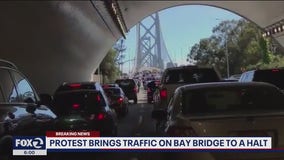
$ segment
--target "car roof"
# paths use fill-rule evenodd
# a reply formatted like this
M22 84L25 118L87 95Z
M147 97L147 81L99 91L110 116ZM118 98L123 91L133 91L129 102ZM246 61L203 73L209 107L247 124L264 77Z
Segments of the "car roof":
M110 87L106 87L102 89L120 89L118 90L122 89L120 87L112 86Z
M86 84L89 85L96 84L99 82L91 81L85 81L83 82L64 82L63 85L76 84L82 84L82 85Z
M277 89L278 88L274 85L269 83L263 82L212 82L208 83L198 83L186 85L177 88L180 90L186 91L187 90L203 89L206 88L215 88L232 87L236 86L243 87L250 87L248 86L257 87L269 87Z
M0 59L0 66L3 67L12 68L17 70L18 69L16 65L13 63L9 61L2 59Z
M166 68L165 71L168 70L166 71L171 70L178 70L182 69L195 68L205 68L203 69L211 68L215 68L213 67L200 66L194 65L189 65L185 66L181 66L177 67Z
M58 92L70 90L82 90L87 89L88 91L88 89L103 90L100 88L102 88L100 84L100 83L92 81L88 82L65 82L57 88L56 92ZM93 87L91 88L87 87L87 88L82 87L81 89L80 86L94 86L94 89Z
M103 89L104 88L114 87L118 87L120 86L116 83L105 83L107 84L102 84Z
M116 81L122 81L127 80L131 80L136 81L134 79L128 78L123 78L121 79L116 79Z
M258 69L245 71L244 73L249 72L253 72L254 71L258 72L261 71L259 72L263 71L267 71L278 70L284 70L283 66L282 68L277 68L263 69Z

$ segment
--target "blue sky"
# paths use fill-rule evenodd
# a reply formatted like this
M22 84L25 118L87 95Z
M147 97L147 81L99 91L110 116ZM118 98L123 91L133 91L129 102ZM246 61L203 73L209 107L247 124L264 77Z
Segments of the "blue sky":
M172 60L176 62L180 65L183 64L187 64L186 60L186 56L189 52L190 48L196 43L198 43L200 39L205 38L211 36L213 27L217 26L222 20L240 19L241 17L229 11L218 8L208 6L196 5L187 5L185 6L180 6L167 9L159 12L160 25L165 43ZM133 26L127 34L125 44L127 48L125 52L125 60L133 59L135 57L136 47L136 28ZM132 68L134 61L129 62L124 64L123 67L124 72L128 73Z

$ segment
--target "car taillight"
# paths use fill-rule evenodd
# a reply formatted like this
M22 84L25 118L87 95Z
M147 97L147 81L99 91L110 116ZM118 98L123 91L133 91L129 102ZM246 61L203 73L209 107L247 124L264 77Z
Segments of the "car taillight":
M136 94L137 92L137 88L135 86L134 89L133 89Z
M109 85L103 85L103 89L105 89L109 88Z
M279 72L279 69L272 69L272 72Z
M161 99L167 99L167 90L166 89L162 89L161 91L160 89L160 95Z
M121 97L120 98L119 97L117 101L120 105L123 101L123 98Z
M72 105L73 109L79 109L80 107L80 105L78 104L74 104Z
M75 83L73 84L68 85L73 89L82 87L81 86L81 84L77 83Z
M105 118L105 114L103 113L100 113L96 114L91 114L89 118L91 120L104 120Z
M98 94L97 96L97 102L100 103L101 99L101 98Z
M99 120L103 120L105 117L106 116L102 113L98 113L100 114L97 114L96 119Z
M186 127L178 126L180 127L174 126L170 127L169 127L167 131L166 131L169 136L176 136L180 137L187 136L197 136L197 135L193 129L192 127Z
M148 88L147 91L147 93L151 92L150 88Z

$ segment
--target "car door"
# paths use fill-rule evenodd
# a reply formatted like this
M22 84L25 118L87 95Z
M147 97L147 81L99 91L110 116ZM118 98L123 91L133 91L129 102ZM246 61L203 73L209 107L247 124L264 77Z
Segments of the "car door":
M56 117L53 113L47 106L39 105L38 106L39 99L37 94L27 79L20 73L16 71L12 70L10 72L14 81L16 90L17 90L18 95L17 99L19 103L24 104L17 108L18 112L19 111L17 114L19 120L18 125L18 131L22 133L24 129L26 133L27 134L38 134L42 135L46 134L44 132L50 128L54 118Z
M20 118L24 112L19 112L19 111L18 107L22 105L18 102L18 94L8 69L3 67L1 68L0 69L0 88L1 92L0 103L0 135L12 134L15 130L17 126L19 120L19 116Z

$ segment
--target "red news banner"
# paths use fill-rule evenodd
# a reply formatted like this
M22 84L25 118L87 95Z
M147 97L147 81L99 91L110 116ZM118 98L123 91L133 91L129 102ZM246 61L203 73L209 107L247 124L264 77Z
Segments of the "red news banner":
M47 131L46 133L46 137L100 137L100 132L98 131Z

